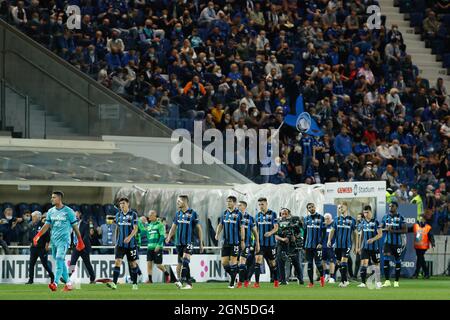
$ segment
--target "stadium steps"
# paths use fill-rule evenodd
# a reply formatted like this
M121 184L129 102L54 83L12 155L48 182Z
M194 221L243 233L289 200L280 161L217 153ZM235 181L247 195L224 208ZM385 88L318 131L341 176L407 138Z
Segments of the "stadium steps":
M405 15L401 13L399 8L394 6L394 0L379 0L379 4L381 9L381 13L386 16L386 29L389 30L394 23L398 25L399 29L402 33L405 45L406 45L406 53L411 55L413 63L418 67L420 76L429 80L430 86L433 87L439 77L443 78L445 86L450 88L450 77L447 73L447 69L443 68L442 63L437 61L436 55L433 55L430 48L425 48L425 42L421 40L420 35L416 35L414 32L414 28L411 29L410 22L405 20Z
M42 106L35 104L30 104L30 138L49 138L49 136L78 136L74 129L70 127L66 124L61 121L55 116L51 114L47 114L45 110Z

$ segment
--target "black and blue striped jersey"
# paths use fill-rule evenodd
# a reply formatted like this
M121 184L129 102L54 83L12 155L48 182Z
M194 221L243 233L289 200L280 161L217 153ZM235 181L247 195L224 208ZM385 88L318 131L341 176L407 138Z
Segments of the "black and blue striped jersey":
M381 228L381 227L378 221L374 218L373 218L369 221L368 221L364 219L363 220L360 224L360 229L362 233L362 249L377 251L380 249L379 246L379 241L377 240L370 244L367 241L367 240L375 237L378 233L378 229Z
M194 231L196 227L199 222L199 220L197 212L190 208L184 212L180 210L176 212L173 222L177 226L177 230L176 245L189 245L193 244L194 240Z
M126 238L131 234L134 228L138 223L138 215L135 211L129 210L126 214L121 211L116 214L115 219L118 229L118 237L117 235L116 245L123 248L134 248L138 245L135 237L132 237L129 243L125 243L124 240Z
M323 241L326 236L326 229L324 219L324 217L316 212L314 215L308 215L305 219L304 225L305 231L305 248L310 249L316 249L318 245L323 243Z
M347 249L352 247L352 237L353 233L356 228L356 221L353 217L349 216L340 216L335 219L333 226L335 232L336 244L336 248L341 249Z
M245 236L244 243L245 241L245 246L248 247L251 245L252 241L252 230L254 226L255 228L255 221L253 217L247 212L245 212L242 217L242 225L244 226L245 232Z
M389 226L394 230L399 230L403 229L404 221L404 217L398 214L394 216L390 215L392 214L388 214L383 217L382 221L381 226L383 229ZM386 232L385 243L391 245L398 246L402 246L402 234L398 233L394 233Z
M255 218L255 221L259 235L259 241L260 247L270 247L276 245L275 236L274 234L269 237L265 237L264 234L273 230L274 226L278 224L277 219L277 214L273 211L269 209L265 214L262 212L258 212Z
M242 220L242 213L237 209L231 210L233 211L225 210L220 218L220 222L223 226L224 232L223 236L225 245L239 245L240 243L241 236L240 232Z

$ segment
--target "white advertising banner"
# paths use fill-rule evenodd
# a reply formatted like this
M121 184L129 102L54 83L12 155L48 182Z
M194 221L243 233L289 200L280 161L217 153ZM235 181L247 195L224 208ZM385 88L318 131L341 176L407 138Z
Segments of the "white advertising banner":
M376 209L376 213L379 218L386 214L386 181L359 181L357 182L349 182L327 183L325 185L325 204L336 204L341 199L355 199L360 198L373 199ZM371 203L372 201L367 202Z
M221 264L221 259L220 255L192 255L190 264L191 276L198 282L205 282L213 280L218 281L225 281L229 278ZM0 255L0 283L25 283L29 277L29 255ZM91 255L91 261L97 279L104 278L112 278L114 266L114 255ZM35 267L34 283L49 283L49 277L39 260ZM89 283L89 275L80 257L77 264L76 273L77 277L81 283ZM177 263L177 255L165 255L163 258L163 264L171 267L175 274L175 267ZM147 281L147 264L145 256L143 254L139 260L139 266L143 274L143 281ZM129 269L125 259L122 263L119 283L125 281L129 273ZM270 272L266 263L260 278L261 282L265 282L270 280ZM162 272L154 266L153 271L153 282L162 282ZM53 259L48 259L52 264L52 270L55 270ZM69 254L66 258L66 263L70 262Z

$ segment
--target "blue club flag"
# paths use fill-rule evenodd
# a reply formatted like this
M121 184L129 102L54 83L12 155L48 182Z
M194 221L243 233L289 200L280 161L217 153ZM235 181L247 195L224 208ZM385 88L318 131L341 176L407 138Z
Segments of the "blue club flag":
M314 119L310 117L309 113L304 111L304 106L303 99L302 95L299 95L296 101L296 115L287 115L284 120L287 124L298 129L300 131L304 130L303 132L313 136L324 136L322 131Z

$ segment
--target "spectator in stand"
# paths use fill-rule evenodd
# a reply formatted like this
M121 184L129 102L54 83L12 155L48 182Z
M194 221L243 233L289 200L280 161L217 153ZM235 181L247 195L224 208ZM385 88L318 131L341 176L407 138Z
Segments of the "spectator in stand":
M334 150L335 150L338 157L338 161L342 160L351 153L352 153L352 140L350 136L348 134L348 129L344 126L343 126L339 135L336 136L334 143Z
M30 243L29 239L29 235L31 228L30 224L31 218L31 211L27 210L23 213L22 217L17 218L13 223L11 228L12 230L15 234L15 238L20 245L29 245Z
M9 246L15 239L14 233L12 228L13 224L16 220L13 216L13 209L9 207L8 207L4 209L2 218L1 216L0 219L0 231L3 235L3 239L6 243Z
M436 36L440 26L440 22L437 20L436 15L433 11L430 10L427 15L427 16L428 17L423 20L423 28L425 32L427 38L430 40L434 39Z
M395 170L393 166L389 164L389 165L386 166L386 169L381 176L381 179L386 181L387 185L387 187L389 187L392 189L397 189L400 187L400 183L397 180L398 176L398 172L396 171Z

